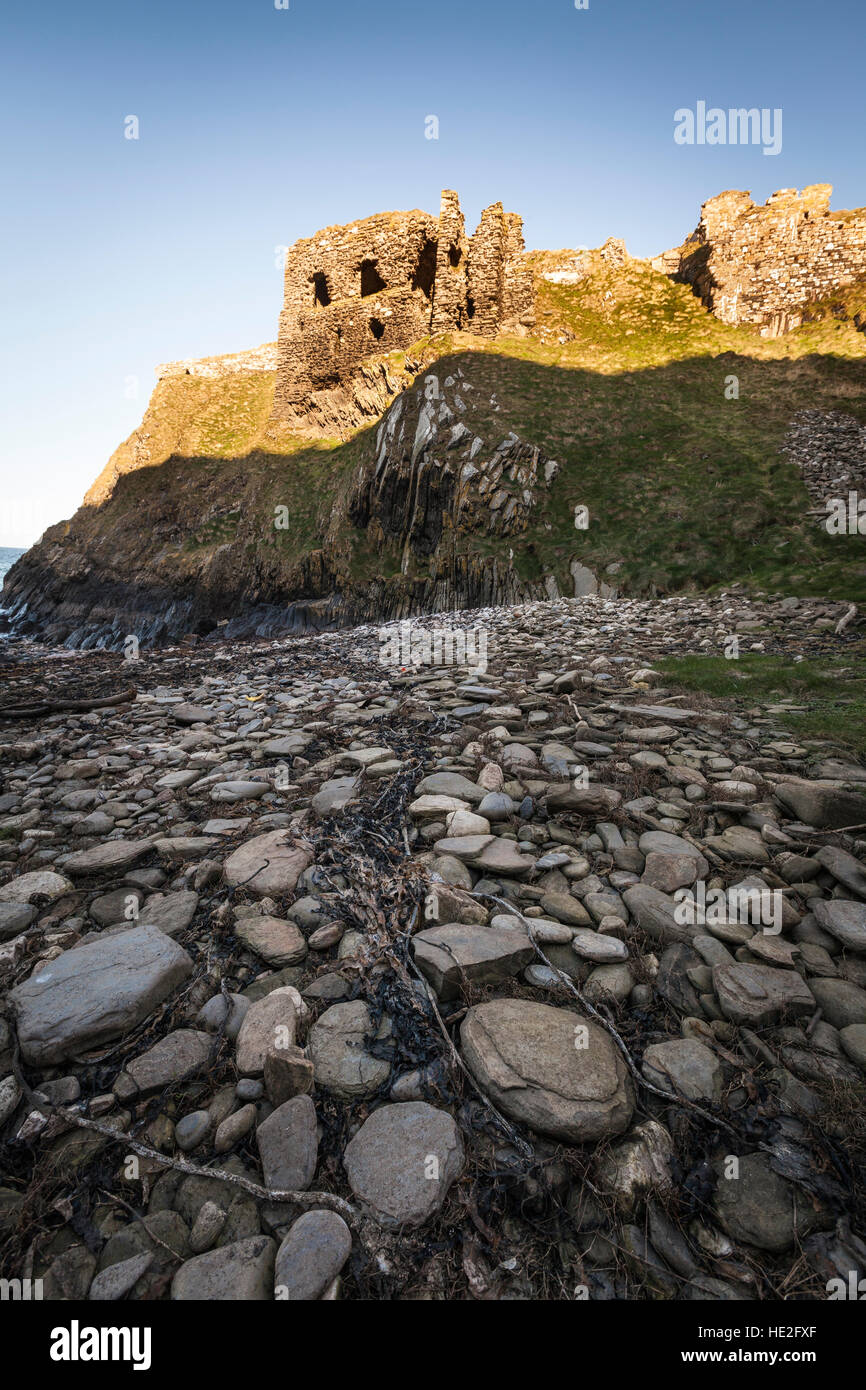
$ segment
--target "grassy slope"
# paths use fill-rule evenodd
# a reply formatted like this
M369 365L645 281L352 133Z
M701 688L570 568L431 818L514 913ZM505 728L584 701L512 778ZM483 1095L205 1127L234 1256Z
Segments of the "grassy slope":
M745 653L737 660L726 660L724 656L693 656L665 658L654 662L654 668L664 672L672 685L721 699L736 698L746 710L756 704L771 704L793 734L806 741L825 740L866 757L866 656L859 650L839 658L793 662L789 657Z
M475 388L469 423L493 445L511 428L559 461L561 470L515 563L526 578L552 570L568 593L568 563L574 556L600 570L615 560L621 564L615 583L623 590L647 593L742 582L753 588L866 601L866 543L862 537L830 537L805 514L810 504L796 469L779 453L792 413L805 407L842 409L866 420L866 335L828 317L772 342L751 328L731 329L710 316L686 286L676 285L638 261L611 270L595 255L592 275L575 287L539 282L539 335L521 339L444 338L415 345L412 357L456 356ZM270 573L286 573L308 551L338 540L348 573L359 580L397 572L397 554L374 554L365 536L344 522L345 490L372 450L369 428L346 441L300 441L268 418L274 375L263 371L219 382L186 377L164 379L157 388L144 426L114 457L125 470L136 438L138 470L125 478L107 505L76 523L94 538L115 522L139 528L151 543L162 539L174 570L192 572L216 546L238 544ZM590 528L574 530L574 504L589 507ZM289 529L274 531L273 508L288 507ZM725 399L726 377L739 378L739 400ZM467 552L494 551L495 545L467 537ZM500 409L486 405L494 391Z
M596 260L597 272L579 287L540 284L539 323L575 335L572 341L541 346L532 339L506 345L513 362L502 366L498 396L518 432L542 443L564 466L549 514L553 535L539 539L539 559L556 570L576 551L593 566L623 560L618 582L643 591L654 584L660 592L693 585L706 588L739 580L755 588L862 600L866 595L866 545L861 537L830 537L804 514L811 505L797 471L780 452L791 415L803 408L840 408L866 420L866 335L835 321L807 325L782 340L765 340L752 328L731 329L708 314L686 286L675 285L637 261L620 270L607 270ZM588 505L591 519L587 533L573 530L573 503ZM725 382L731 374L739 378L739 400L725 399ZM539 365L550 363L571 370L539 372Z

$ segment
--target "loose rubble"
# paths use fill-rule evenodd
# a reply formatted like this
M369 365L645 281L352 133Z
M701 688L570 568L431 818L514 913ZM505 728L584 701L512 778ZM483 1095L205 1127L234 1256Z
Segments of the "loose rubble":
M672 693L651 664L659 654L707 650L732 631L758 649L819 655L845 647L833 630L843 605L732 596L642 603L588 598L448 615L448 625L487 630L485 668L383 662L396 626L197 651L174 647L128 664L112 653L50 654L11 644L4 655L8 704L73 692L96 699L136 687L124 704L0 721L0 1139L0 1274L42 1278L46 1299L740 1299L825 1297L829 1279L866 1274L864 1189L866 1069L866 771L837 749L791 736L782 706L742 710Z

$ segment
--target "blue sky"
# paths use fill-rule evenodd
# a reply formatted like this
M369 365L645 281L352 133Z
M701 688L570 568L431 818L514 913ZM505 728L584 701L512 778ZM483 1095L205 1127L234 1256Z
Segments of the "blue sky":
M275 339L281 292L276 249L323 226L391 208L437 208L440 188L456 187L473 228L481 207L498 199L524 216L528 247L571 247L621 235L634 255L650 255L677 243L697 223L701 201L728 187L747 188L761 201L777 188L832 181L834 208L866 205L862 60L866 30L863 0L727 0L725 4L683 6L680 0L592 0L584 11L571 0L440 0L433 6L398 0L292 0L279 11L272 0L147 0L147 4L43 1L6 8L0 27L4 215L0 224L4 308L0 371L3 409L0 545L29 545L48 524L70 515L116 445L139 423L160 361L236 350ZM710 106L783 108L784 141L776 158L750 146L683 147L673 142L674 112L703 100ZM140 139L124 139L124 119L138 116ZM439 118L439 140L425 139L425 117Z

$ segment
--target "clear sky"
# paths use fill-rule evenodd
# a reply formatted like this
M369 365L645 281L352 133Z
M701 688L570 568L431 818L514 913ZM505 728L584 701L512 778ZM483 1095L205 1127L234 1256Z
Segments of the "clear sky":
M571 0L290 0L286 10L269 0L65 0L6 5L0 25L3 192L2 436L0 545L29 545L47 525L70 515L116 445L139 423L160 361L232 351L275 339L281 292L277 249L326 225L393 208L437 209L440 188L457 188L472 229L482 206L498 199L523 215L529 248L598 245L609 235L623 236L632 254L650 255L679 242L697 223L701 201L727 188L748 188L760 202L776 189L832 181L836 208L866 205L866 131L863 69L865 0L740 0L690 6L679 0L591 0L583 11ZM698 104L783 109L783 147L776 157L752 146L685 146L674 143L674 111ZM439 117L439 140L424 138L429 115ZM139 139L125 139L126 117L138 117Z

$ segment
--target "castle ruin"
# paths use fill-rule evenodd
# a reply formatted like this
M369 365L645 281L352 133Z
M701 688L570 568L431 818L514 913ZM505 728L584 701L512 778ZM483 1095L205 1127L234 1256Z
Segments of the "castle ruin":
M534 324L534 292L531 272L525 258L521 217L496 203L483 211L477 231L467 238L457 193L444 190L438 218L421 211L383 213L343 226L332 226L293 244L286 256L284 300L280 321L274 413L287 418L306 406L315 392L335 386L366 357L405 348L427 335L461 330L490 337L500 332L523 332Z
M774 193L763 206L754 204L748 192L727 191L704 203L698 228L673 267L674 252L657 259L659 268L689 282L714 314L726 324L758 324L765 335L775 337L800 325L809 303L822 299L866 274L866 210L830 211L831 184L816 184L802 190L787 189Z

